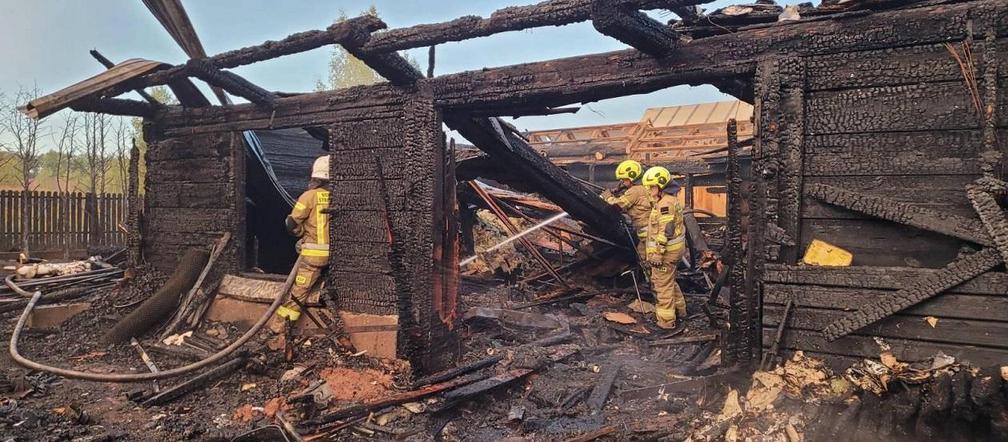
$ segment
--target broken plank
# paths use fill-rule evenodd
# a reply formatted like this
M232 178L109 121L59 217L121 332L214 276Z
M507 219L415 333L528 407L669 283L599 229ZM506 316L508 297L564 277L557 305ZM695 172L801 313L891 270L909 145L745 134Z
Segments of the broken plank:
M716 340L719 336L716 334L703 334L699 335L677 338L658 340L649 343L649 346L677 345L691 343L707 342Z
M417 380L413 383L413 387L416 388L432 384L449 380L465 374L491 366L502 360L505 355L502 354L492 356L458 367L431 375Z
M614 382L622 366L621 362L606 366L601 372L598 380L590 394L587 401L588 406L595 414L603 409L604 405L610 394Z
M197 376L168 389L144 401L143 405L162 405L172 401L197 389L202 388L212 382L222 378L243 367L248 360L247 356L241 355L235 358Z
M527 368L514 369L474 383L455 389L444 394L444 398L449 401L460 401L511 383L531 374L534 370Z
M897 291L892 297L863 306L858 312L837 320L824 329L823 333L829 340L833 340L934 296L954 287L985 272L1002 263L1002 259L995 249L988 248L954 261L941 270L924 279L917 281L909 287Z
M431 385L415 390L367 401L362 404L352 405L321 416L317 419L306 423L308 425L321 425L338 421L347 418L366 415L370 412L386 407L415 401L431 395L486 379L487 376L479 374L472 374L441 383Z

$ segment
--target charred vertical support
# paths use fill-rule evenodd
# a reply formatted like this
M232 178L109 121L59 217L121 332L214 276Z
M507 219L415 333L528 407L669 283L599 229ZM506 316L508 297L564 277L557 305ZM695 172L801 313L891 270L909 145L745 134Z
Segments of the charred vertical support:
M248 100L260 106L272 107L278 96L262 88L232 72L219 70L205 60L191 59L186 64L187 70L191 74L213 86L219 87L230 93Z
M427 74L427 78L433 78L434 76L436 57L436 45L430 45L428 52L428 61Z
M139 185L139 171L140 153L135 138L130 151L128 170L129 182L127 192L127 226L128 230L127 241L127 262L129 266L136 266L140 264L141 256L140 214Z
M744 341L743 330L738 325L745 322L745 268L739 260L743 253L742 242L742 181L738 162L739 150L737 134L737 122L732 118L727 125L728 158L726 169L726 175L728 190L728 211L727 252L726 261L733 263L725 270L730 272L729 319L728 336L723 358L724 366L732 366L739 362L739 357L742 352L741 345Z
M798 57L790 57L781 60L780 65L781 87L780 100L780 139L779 146L781 158L781 166L779 174L780 192L779 225L789 238L801 238L799 229L802 204L803 168L805 64L803 59ZM782 262L792 263L797 262L800 244L783 247L779 258Z
M746 265L743 310L739 315L739 321L731 324L739 329L740 339L738 354L738 364L748 365L755 362L757 349L761 348L761 305L763 268L766 262L777 256L778 245L769 244L765 237L768 225L778 223L779 171L779 138L780 78L777 58L758 63L756 77L756 88L755 118L757 130L754 139L752 167L753 173L749 216L748 239L745 261Z
M688 209L694 209L694 179L693 174L686 174L685 179L683 190L685 192L684 197L685 207Z
M616 39L651 56L660 57L669 54L678 46L679 35L667 26L653 19L636 9L636 5L627 5L617 1L607 0L593 0L591 7L591 20L596 30L603 34Z

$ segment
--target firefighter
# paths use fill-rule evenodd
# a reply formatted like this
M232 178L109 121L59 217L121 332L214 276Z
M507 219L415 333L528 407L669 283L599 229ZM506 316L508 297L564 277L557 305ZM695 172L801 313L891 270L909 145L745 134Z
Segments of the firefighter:
M629 216L633 227L636 231L639 239L638 246L638 254L643 260L644 254L644 246L647 235L647 223L651 211L652 201L646 189L639 184L634 183L642 176L643 168L639 162L632 160L625 160L618 165L615 171L615 176L620 182L620 187L617 192L622 191L618 196L607 190L602 196L607 203L617 207Z
M643 174L642 183L654 203L648 217L645 255L656 300L655 312L658 328L671 329L676 327L677 318L686 318L686 305L684 296L676 281L677 265L684 253L686 244L683 217L683 210L676 197L680 186L673 181L670 172L664 167L657 166L649 169Z
M320 274L329 265L329 217L325 210L329 207L329 192L326 188L329 178L329 155L317 158L313 165L308 188L298 199L291 213L285 220L285 226L291 234L300 238L297 243L301 261L296 273L295 282L291 290L291 297L304 306L308 294L319 279ZM285 320L288 326L293 325L299 318L301 313L298 304L291 300L277 310L277 316Z

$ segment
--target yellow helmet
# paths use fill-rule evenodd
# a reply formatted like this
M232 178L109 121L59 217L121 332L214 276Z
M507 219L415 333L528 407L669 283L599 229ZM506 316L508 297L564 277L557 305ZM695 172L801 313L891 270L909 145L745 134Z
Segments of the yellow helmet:
M668 169L660 166L655 166L648 169L644 174L642 180L642 184L645 186L656 186L663 189L670 183L672 182L672 177Z
M615 175L617 179L628 179L633 181L640 177L642 172L642 165L638 162L634 160L625 160L618 165L615 171Z

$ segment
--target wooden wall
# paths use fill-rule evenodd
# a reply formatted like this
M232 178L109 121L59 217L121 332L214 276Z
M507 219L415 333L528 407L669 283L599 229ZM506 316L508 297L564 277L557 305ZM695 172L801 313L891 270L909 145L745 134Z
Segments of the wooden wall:
M901 360L926 359L939 351L983 365L1008 361L1008 276L1002 268L831 342L820 333L828 324L896 291L950 263L965 248L977 250L976 244L829 205L802 192L809 184L827 184L863 194L885 198L979 220L966 196L966 186L980 176L980 154L984 149L983 120L963 79L963 72L943 42L895 48L782 58L763 64L762 102L757 106L765 118L761 132L761 153L781 167L767 190L770 220L796 239L798 247L781 246L761 275L763 300L763 347L771 345L786 302L793 299L795 307L786 324L782 345L787 349L800 349L839 363L858 357L877 357L881 350L874 338L883 338ZM1008 40L1001 38L991 44L980 38L971 45L975 60L979 94L985 101L984 71L996 66L998 74L996 122L1002 144L1008 127ZM854 268L798 268L800 255L814 238L823 240L853 252ZM959 41L952 46L962 52Z
M397 315L399 324L398 355L409 360L418 371L433 371L453 363L457 352L448 336L453 317L434 305L442 264L436 260L434 234L445 228L443 218L436 216L435 203L440 186L436 181L455 179L443 173L447 158L440 115L431 98L420 94L404 95L373 112L342 118L331 125L330 206L339 210L331 216L331 269L327 280L329 297L341 311L373 315Z
M233 235L228 247L218 260L225 272L239 271L244 250L241 245L245 227L244 158L245 153L240 134L232 132L218 132L198 135L148 140L147 168L142 229L142 247L144 260L162 271L170 272L175 266L179 257L190 247L207 247L220 239L226 231Z

